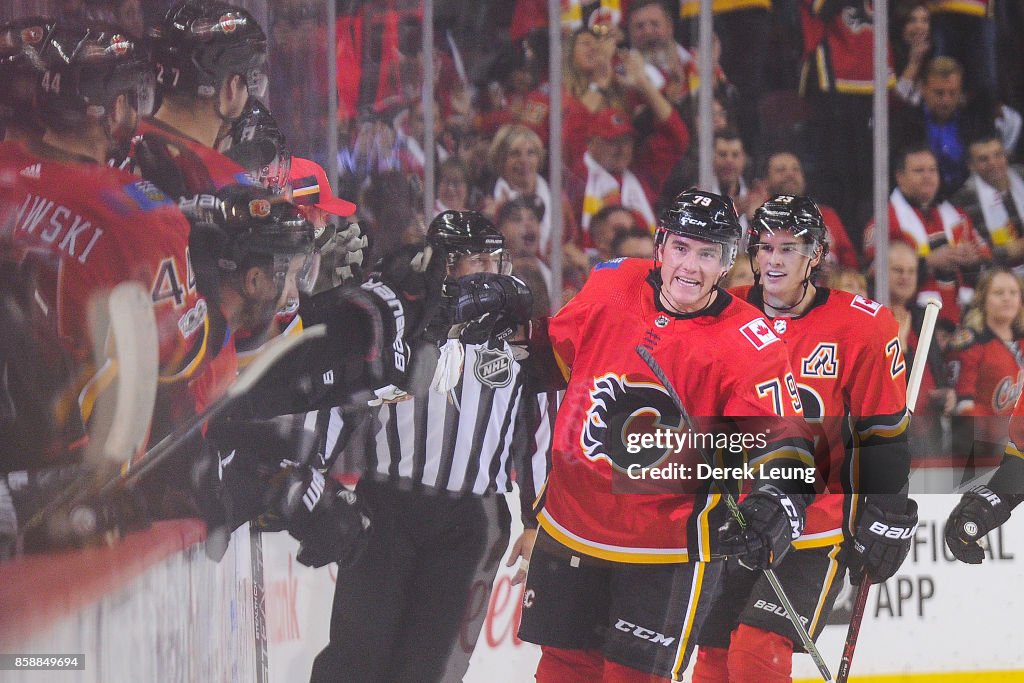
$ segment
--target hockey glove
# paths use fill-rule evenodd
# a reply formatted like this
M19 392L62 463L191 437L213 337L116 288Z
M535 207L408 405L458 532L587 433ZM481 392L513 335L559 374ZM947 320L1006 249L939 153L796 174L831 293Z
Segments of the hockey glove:
M364 550L371 527L371 522L362 503L354 492L345 488L332 479L325 478L318 470L282 460L280 479L281 496L278 511L286 529L301 544L297 559L303 565L318 568L337 561L342 569L353 566Z
M449 322L453 324L466 323L460 335L464 343L476 344L491 340L504 341L513 335L521 324L529 321L533 304L532 293L523 281L515 277L490 273L478 273L454 280L446 285L446 305Z
M894 575L904 561L910 550L918 523L918 505L913 499L907 499L904 514L884 511L867 500L856 525L856 535L851 539L847 539L844 545L843 561L849 566L851 583L858 584L866 574L870 583L881 583Z
M1011 507L1004 496L995 493L984 485L978 485L968 491L953 510L946 523L944 535L946 546L957 559L967 564L981 564L986 553L978 542L987 534L1007 521L1011 513Z
M744 529L733 516L720 528L719 552L726 556L735 557L741 566L751 570L762 570L778 566L790 548L792 541L799 537L804 525L804 512L795 505L789 496L774 486L766 485L752 493L738 506L746 525Z
M315 290L317 292L336 287L350 280L362 281L361 267L363 262L364 252L367 246L367 238L362 233L358 223L351 223L344 228L335 232L334 226L328 225L322 236L317 238L317 246L320 252L322 265Z

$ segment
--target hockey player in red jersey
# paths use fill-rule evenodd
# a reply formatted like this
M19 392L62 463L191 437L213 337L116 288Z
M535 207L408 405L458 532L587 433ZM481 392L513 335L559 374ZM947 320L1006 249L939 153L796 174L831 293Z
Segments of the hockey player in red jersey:
M1001 463L987 483L973 486L952 511L945 525L945 544L956 558L965 563L981 564L987 552L979 543L988 533L998 528L1009 519L1012 511L1024 498L1024 435L1024 394L1016 400L1009 423L1009 440L1005 448Z
M214 149L218 134L224 126L240 118L249 96L260 97L265 93L267 79L263 67L267 53L266 36L254 18L244 9L215 0L187 0L170 7L162 21L149 30L156 71L156 83L161 99L160 109L152 116L142 120L121 165L152 182L168 195L177 198L212 192L227 185L250 182L245 170L237 163Z
M825 224L815 204L804 196L776 195L756 211L751 227L749 251L756 284L732 292L764 312L789 354L804 413L815 435L817 468L830 492L819 495L806 511L806 526L776 573L812 638L821 631L849 567L852 581L883 582L898 569L909 550L917 520L916 503L900 493L908 478L910 458L907 444L906 369L899 341L897 322L888 309L867 298L812 285L813 274L828 252ZM694 682L705 683L755 680L773 683L791 680L792 652L802 647L799 638L763 576L739 568L726 572L719 595L701 632ZM877 526L901 531L895 538L875 533Z
M30 473L19 480L25 484L12 493L22 523L56 487L85 476L91 466L79 465L97 397L109 386L117 367L103 361L104 339L94 338L87 314L95 299L125 281L137 281L151 294L158 328L160 371L166 383L186 380L201 360L205 346L206 304L189 280L188 223L171 201L151 184L103 164L113 143L130 136L139 115L149 112L153 95L150 65L135 43L114 27L71 28L58 26L48 33L38 50L41 63L35 98L37 117L44 129L40 140L0 144L0 260L4 274L4 339L0 346L1 402L7 407L0 422L1 470L47 470L52 486ZM120 529L121 505L97 506L96 536Z
M741 228L729 199L692 189L681 194L660 221L656 262L623 258L597 266L583 290L554 317L533 322L529 348L538 372L568 384L556 421L551 470L538 515L540 530L528 573L520 638L543 645L537 681L602 680L606 681L679 680L722 568L715 555L728 552L757 567L775 566L803 525L803 510L813 494L809 483L773 477L780 471L813 471L808 428L799 416L799 403L783 344L756 310L716 286L734 261ZM721 539L718 532L727 515L721 495L708 478L695 477L648 487L627 476L657 462L630 454L623 439L634 416L652 415L654 425L680 425L678 410L635 349L642 343L663 366L695 419L694 429L733 435L757 425L765 440L749 448L750 463L764 473L740 507L749 520L746 533L733 528Z

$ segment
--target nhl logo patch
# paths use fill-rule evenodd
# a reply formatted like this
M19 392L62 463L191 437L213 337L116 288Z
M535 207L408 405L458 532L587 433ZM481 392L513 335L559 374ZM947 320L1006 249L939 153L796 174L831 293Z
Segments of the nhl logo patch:
M788 325L785 319L780 318L773 321L773 326L776 333L780 335L784 335L786 331Z
M474 372L476 379L484 385L494 388L502 388L508 386L511 382L513 377L512 368L513 359L503 348L495 349L480 347L477 351Z
M654 322L657 327L661 328L665 328L669 323L668 317L662 314L657 317Z

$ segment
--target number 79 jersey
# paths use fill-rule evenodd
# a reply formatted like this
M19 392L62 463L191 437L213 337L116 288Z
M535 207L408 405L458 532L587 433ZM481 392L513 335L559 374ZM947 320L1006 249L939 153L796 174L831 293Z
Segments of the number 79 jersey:
M844 524L850 534L863 495L895 493L903 486L909 473L909 452L907 440L906 380L908 373L899 338L899 326L889 309L874 301L842 291L818 287L812 307L799 317L779 317L771 320L773 329L785 342L804 413L815 437L815 460L819 475L830 492L819 496L808 509L804 533L793 545L798 548L821 547L841 541ZM762 311L764 306L760 287L740 287L731 291Z

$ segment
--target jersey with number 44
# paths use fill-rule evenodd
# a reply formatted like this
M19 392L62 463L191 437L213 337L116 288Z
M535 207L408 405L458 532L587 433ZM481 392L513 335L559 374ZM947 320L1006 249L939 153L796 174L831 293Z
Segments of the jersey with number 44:
M151 184L121 171L41 146L29 149L19 144L0 143L0 205L5 215L0 227L4 253L32 280L30 297L38 306L35 323L47 325L69 354L76 369L91 363L92 344L88 315L92 297L124 281L136 280L151 292L157 322L162 378L170 380L189 375L201 361L207 328L206 301L197 295L188 259L189 223L171 201Z
M818 288L811 308L798 317L779 317L771 320L774 332L785 341L805 415L815 435L815 457L819 474L830 493L819 496L808 509L804 533L794 544L798 549L831 545L842 540L842 527L856 517L860 496L832 495L856 491L862 494L881 493L871 490L881 478L902 484L906 477L909 458L905 432L910 420L906 408L906 380L908 372L899 339L898 324L889 310L875 301L842 291ZM763 309L762 289L742 286L731 291L759 309ZM874 470L869 481L864 476L869 467Z
M757 310L720 289L709 308L692 316L673 316L656 305L661 278L649 259L624 259L597 265L581 292L547 323L548 340L568 383L556 420L550 473L538 519L540 525L561 543L581 553L624 563L669 563L711 559L718 526L727 517L724 503L712 484L713 477L700 477L697 467L702 461L691 445L684 454L687 462L672 463L673 456L655 448L632 454L626 449L631 435L656 429L680 433L687 431L669 394L635 349L642 345L652 353L681 397L697 431L747 439L750 462L775 466L785 463L795 468L813 467L809 430L799 414L799 402L784 345ZM689 469L665 481L638 481L628 476L631 465L665 469L665 464L685 464Z

